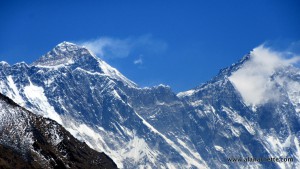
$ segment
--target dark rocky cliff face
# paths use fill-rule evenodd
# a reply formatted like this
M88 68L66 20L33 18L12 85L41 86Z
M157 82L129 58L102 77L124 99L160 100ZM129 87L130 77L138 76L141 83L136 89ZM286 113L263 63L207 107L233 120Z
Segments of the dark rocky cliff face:
M95 169L102 168L117 168L116 164L104 153L100 153L88 147L85 143L81 142L76 139L58 123L54 121L34 114L19 106L7 97L0 94L1 119L0 128L0 168L55 168L59 169L68 168L91 168Z

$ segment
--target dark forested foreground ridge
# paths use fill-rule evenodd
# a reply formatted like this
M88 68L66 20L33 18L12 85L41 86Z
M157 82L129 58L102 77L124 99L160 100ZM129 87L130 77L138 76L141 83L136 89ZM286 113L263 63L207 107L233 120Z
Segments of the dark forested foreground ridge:
M100 153L90 148L84 143L81 142L76 139L58 123L54 121L34 114L19 106L7 97L0 94L0 168L7 169L19 169L24 168L28 169L55 168L59 169L68 168L92 168L96 169L103 168L117 168L116 164L104 153Z
M290 168L295 168L300 165L300 101L300 72L298 68L292 66L293 60L282 59L279 52L274 52L261 46L255 49L236 63L227 68L221 70L219 74L206 83L188 91L175 94L168 86L162 85L151 87L141 88L118 71L96 56L84 47L67 42L62 42L35 62L29 65L24 62L10 65L5 62L0 62L0 92L32 112L52 119L59 123L75 137L84 142L94 150L105 152L121 168ZM50 134L57 130L50 129L54 121L47 120L49 124L39 129L45 131L45 136L36 138L51 138L54 151L63 153L58 158L36 156L49 165L53 164L48 159L62 159L71 157L64 155L76 150L70 149L60 151L64 139L55 139L57 134ZM19 138L26 138L22 144L24 148L30 147L37 152L45 152L49 148L42 146L42 142L35 143L26 131L17 128L16 131L21 133ZM233 162L227 159L294 159L288 162L273 160L237 160ZM84 155L80 154L82 158L93 159L91 154ZM12 118L10 123L18 123ZM44 147L45 151L38 151ZM34 122L38 125L43 123Z

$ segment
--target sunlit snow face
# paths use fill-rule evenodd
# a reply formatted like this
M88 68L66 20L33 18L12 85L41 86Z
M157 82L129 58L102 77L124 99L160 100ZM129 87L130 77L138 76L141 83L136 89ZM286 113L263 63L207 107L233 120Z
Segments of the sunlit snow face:
M277 101L280 97L278 89L277 90L275 86L275 82L271 79L271 75L279 68L281 68L299 61L299 57L295 57L288 59L285 58L283 53L272 51L272 50L261 45L253 50L250 54L250 60L248 61L239 69L230 76L229 79L241 95L243 99L247 105L258 105L266 103L270 101Z

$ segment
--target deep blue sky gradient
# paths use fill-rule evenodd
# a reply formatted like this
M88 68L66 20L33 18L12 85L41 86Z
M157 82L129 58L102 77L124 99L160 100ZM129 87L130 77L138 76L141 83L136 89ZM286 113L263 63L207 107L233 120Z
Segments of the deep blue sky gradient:
M142 0L120 1L115 0L83 1L70 0L62 1L31 1L13 1L5 0L0 2L0 60L4 60L12 64L22 61L31 63L51 49L57 44L63 41L79 42L104 37L108 37L117 39L136 38L143 36L149 36L153 39L167 44L167 49L155 53L155 48L151 51L140 48L124 58L109 58L104 60L118 69L126 76L141 86L150 86L162 83L170 85L175 92L187 90L197 86L213 77L220 69L230 65L238 60L255 47L265 42L272 43L280 47L285 46L292 42L300 42L300 1L284 0L262 0L242 1L238 0L218 1L182 1ZM132 62L140 56L143 60L143 65L136 65Z

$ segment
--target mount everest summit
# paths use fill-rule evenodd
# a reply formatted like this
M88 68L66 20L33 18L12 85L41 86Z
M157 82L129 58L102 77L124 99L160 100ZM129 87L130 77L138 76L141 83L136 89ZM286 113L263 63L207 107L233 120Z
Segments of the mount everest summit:
M77 139L86 143L90 148L109 155L119 168L294 168L300 165L300 116L300 70L292 65L293 61L283 62L265 48L257 48L236 63L227 68L221 70L219 74L206 83L188 91L175 94L168 86L162 85L153 87L141 88L118 71L96 56L86 48L69 42L63 42L52 50L30 65L23 62L11 65L5 62L0 62L0 92L10 98L15 102L39 116L52 119L61 125ZM293 158L293 162L231 162L227 158L239 158L243 159L248 157L259 158L283 157ZM266 54L275 62L269 63L262 59L258 59ZM30 141L27 146L32 146Z

